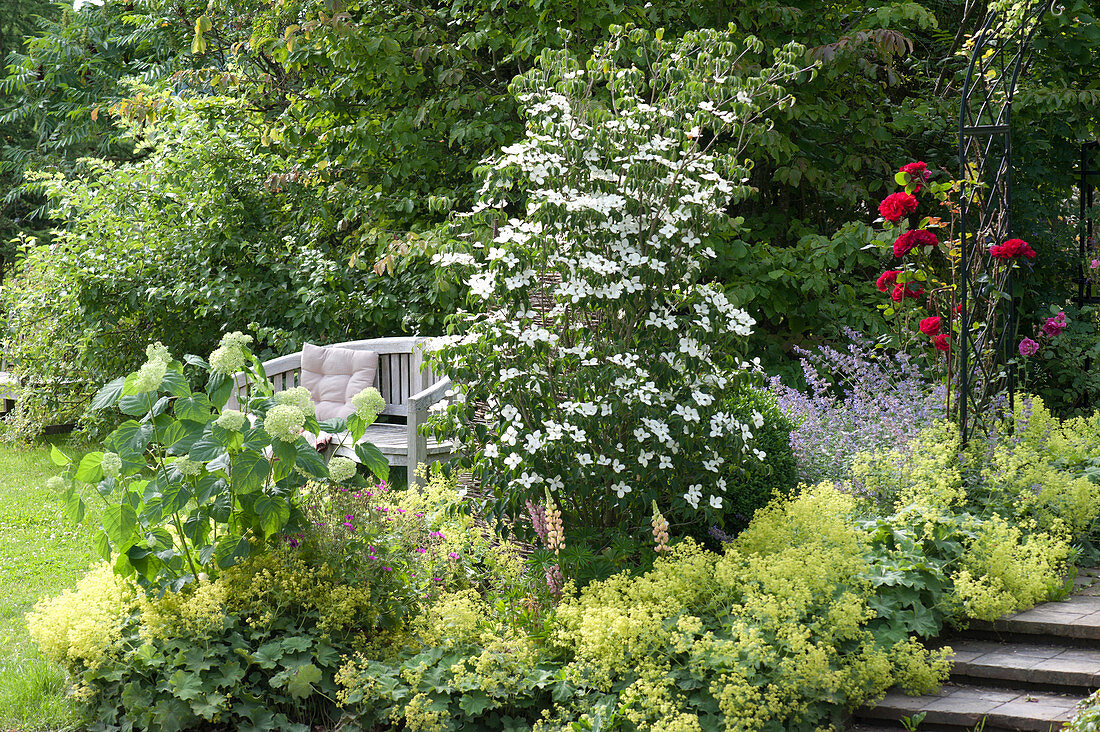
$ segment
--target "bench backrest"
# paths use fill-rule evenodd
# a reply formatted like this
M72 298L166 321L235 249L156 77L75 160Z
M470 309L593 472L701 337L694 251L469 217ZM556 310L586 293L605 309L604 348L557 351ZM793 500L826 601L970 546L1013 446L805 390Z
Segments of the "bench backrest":
M334 344L330 346L358 350L376 351L380 362L374 385L378 389L387 405L381 414L403 417L407 416L407 399L438 381L429 369L423 367L423 353L431 347L431 339L410 336L404 337L369 339ZM270 360L264 363L265 371L275 391L282 391L299 385L301 365L301 352ZM244 374L237 376L238 390L243 390ZM237 408L231 401L230 408Z

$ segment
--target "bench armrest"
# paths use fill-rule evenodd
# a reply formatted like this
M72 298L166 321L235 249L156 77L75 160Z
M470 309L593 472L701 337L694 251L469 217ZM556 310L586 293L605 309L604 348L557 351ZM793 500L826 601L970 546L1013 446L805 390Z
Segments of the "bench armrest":
M418 464L427 462L427 436L420 434L420 427L425 423L430 406L443 399L446 394L452 387L450 379L445 378L435 384L410 397L406 402L408 411L407 431L408 439L408 478L410 487L417 485L416 471Z
M445 396L446 392L453 387L449 378L445 378L427 388L408 398L407 405L410 416L416 411L425 410L432 405L439 401Z

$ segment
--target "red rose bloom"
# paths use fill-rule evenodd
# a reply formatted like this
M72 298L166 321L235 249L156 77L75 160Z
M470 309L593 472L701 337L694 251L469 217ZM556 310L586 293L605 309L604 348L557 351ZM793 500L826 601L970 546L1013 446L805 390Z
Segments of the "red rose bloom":
M915 192L919 192L923 187L921 184L927 181L929 176L927 169L927 165L921 161L907 164L901 167L899 172L908 173L912 181L917 183Z
M934 336L938 334L941 326L941 318L936 316L921 319L919 326L919 331L923 334L930 336Z
M957 314L961 313L963 309L963 306L961 302L954 307L953 311L956 315Z
M902 217L916 210L918 203L917 199L913 196L904 192L898 192L888 196L879 204L879 212L886 219L893 223L897 223Z
M995 245L990 247L989 252L993 258L1003 260L1011 260L1021 258L1034 259L1036 254L1027 242L1020 239L1011 239L1006 241L1001 245Z
M904 285L900 284L896 284L892 292L891 297L894 302L899 303L905 298L915 298L925 293L924 290L914 283L908 283Z
M885 293L892 286L896 283L897 277L901 271L889 270L880 275L876 281L876 286L878 290Z
M902 257L915 247L930 246L934 246L938 244L938 239L932 232L922 229L918 229L905 232L897 238L893 246L894 255L897 257Z
M904 165L900 168L900 172L908 173L913 179L922 182L926 181L928 178L927 165L922 160Z
M945 333L936 335L932 338L932 342L936 349L945 352L950 352L950 346L949 335Z

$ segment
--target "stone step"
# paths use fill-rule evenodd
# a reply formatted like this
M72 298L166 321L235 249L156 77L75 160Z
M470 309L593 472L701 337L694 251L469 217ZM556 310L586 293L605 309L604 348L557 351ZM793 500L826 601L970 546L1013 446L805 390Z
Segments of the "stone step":
M1078 695L1066 695L1039 691L1023 692L964 685L948 684L943 687L939 694L911 697L893 690L873 708L862 708L856 712L856 722L863 725L899 722L925 711L925 716L919 727L921 731L970 730L979 725L987 732L1049 732L1059 729L1072 718L1076 704L1082 697Z
M1065 641L1080 645L1100 647L1100 595L1078 594L1064 600L1044 603L1033 608L992 622L973 620L961 635L975 637L997 637L1010 640L1014 639L1041 638L1046 642L1056 642Z
M981 684L1056 691L1084 696L1100 688L1100 649L1072 647L1060 644L1036 643L1006 643L977 640L961 640L950 643L955 653L951 677L957 683Z

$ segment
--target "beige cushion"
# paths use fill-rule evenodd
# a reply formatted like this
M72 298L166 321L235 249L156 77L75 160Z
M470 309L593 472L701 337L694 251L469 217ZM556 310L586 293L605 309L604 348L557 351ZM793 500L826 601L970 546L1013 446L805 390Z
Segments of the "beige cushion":
M308 389L316 406L316 417L320 421L336 418L347 418L354 410L350 400L354 395L366 388L374 385L378 367L378 352L332 347L319 347L308 343L303 345L300 384Z

